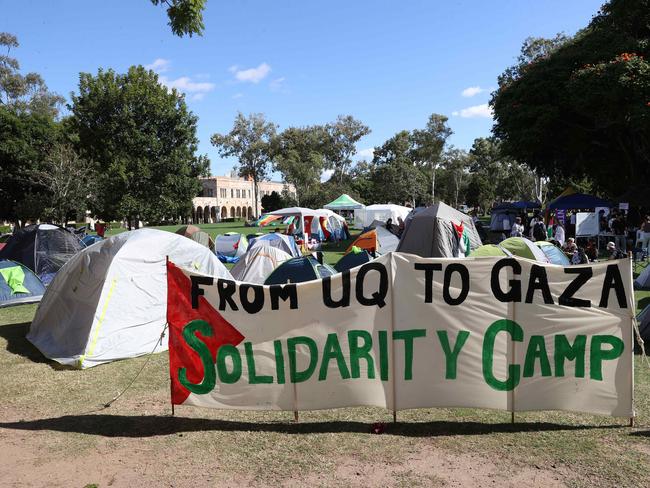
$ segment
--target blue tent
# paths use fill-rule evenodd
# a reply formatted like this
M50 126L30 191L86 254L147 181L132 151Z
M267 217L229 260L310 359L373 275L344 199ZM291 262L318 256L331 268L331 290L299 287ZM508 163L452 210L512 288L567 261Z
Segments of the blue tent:
M611 202L602 199L594 196L581 193L574 193L557 198L548 204L548 209L552 210L559 209L571 210L588 209L592 210L598 207L611 207Z
M345 255L338 261L334 267L337 272L342 272L348 270L366 263L372 260L373 258L365 249L358 252L350 252Z
M87 247L92 245L93 244L102 240L104 239L100 236L96 235L91 235L89 234L82 238L81 242Z
M291 259L284 262L270 274L264 283L266 285L293 283L299 283L319 279L336 274L336 270L327 264L321 263L314 257L310 255Z
M39 278L27 267L19 263L9 260L0 260L0 308L14 305L39 302L45 292L45 287Z
M548 258L549 262L556 265L567 266L571 265L571 261L563 251L552 243L545 241L538 241L534 243L542 250L542 251L546 256Z
M541 208L541 203L534 201L518 201L514 202L503 202L495 206L492 210L511 209L516 209L520 210L529 209L536 209Z

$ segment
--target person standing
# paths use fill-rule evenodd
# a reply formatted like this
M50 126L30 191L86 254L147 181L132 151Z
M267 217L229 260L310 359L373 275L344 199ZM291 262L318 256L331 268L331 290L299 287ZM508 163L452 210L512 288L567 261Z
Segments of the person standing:
M625 217L621 212L612 220L611 227L614 234L614 240L616 247L624 252L626 251L626 224Z
M512 227L510 234L511 237L523 237L524 233L524 227L522 223L521 217L515 217L515 222Z
M563 246L565 242L565 230L561 222L558 222L555 227L554 230L554 236L553 234L554 239L558 242L560 246Z

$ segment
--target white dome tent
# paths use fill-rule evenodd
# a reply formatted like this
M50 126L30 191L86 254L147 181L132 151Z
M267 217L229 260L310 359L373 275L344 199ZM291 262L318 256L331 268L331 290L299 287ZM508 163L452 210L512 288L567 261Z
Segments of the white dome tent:
M26 337L46 356L60 363L82 369L117 360L149 354L159 340L166 324L167 294L166 259L180 266L191 268L205 274L232 279L230 273L209 249L183 236L163 231L146 228L120 234L99 242L75 255L59 272L45 293ZM156 351L167 350L167 335Z

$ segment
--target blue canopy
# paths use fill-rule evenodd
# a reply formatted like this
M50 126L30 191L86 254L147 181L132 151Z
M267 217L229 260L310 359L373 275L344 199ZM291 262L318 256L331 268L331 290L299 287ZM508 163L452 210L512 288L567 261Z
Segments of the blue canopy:
M548 206L549 209L563 209L567 210L588 209L594 209L597 207L610 207L612 203L598 197L581 193L573 193L575 194L566 195L558 198L551 202Z

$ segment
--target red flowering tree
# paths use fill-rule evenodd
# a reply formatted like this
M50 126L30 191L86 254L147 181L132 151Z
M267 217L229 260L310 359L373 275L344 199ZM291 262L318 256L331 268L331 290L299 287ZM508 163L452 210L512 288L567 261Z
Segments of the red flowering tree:
M495 116L494 134L503 141L503 151L518 160L525 162L545 176L560 178L588 176L603 193L613 197L627 193L645 194L629 190L646 185L650 178L650 65L647 60L650 55L650 0L610 0L588 26L571 38L561 37L551 40L527 40L517 65L507 69L499 79L499 87L493 95L491 102Z

